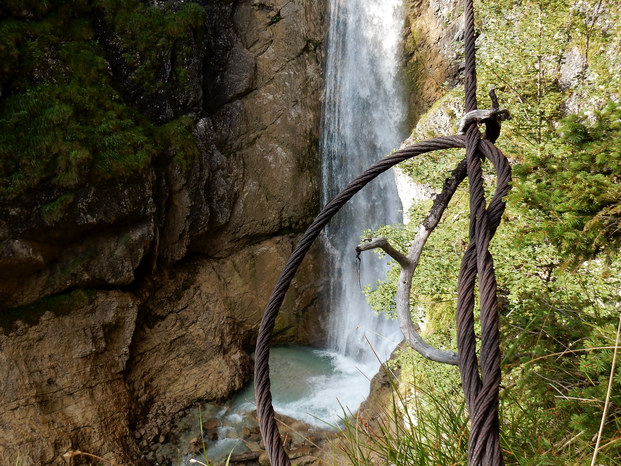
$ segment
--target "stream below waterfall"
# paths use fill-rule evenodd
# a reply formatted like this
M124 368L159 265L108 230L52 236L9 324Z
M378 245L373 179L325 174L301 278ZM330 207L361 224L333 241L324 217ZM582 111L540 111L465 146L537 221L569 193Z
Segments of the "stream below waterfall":
M356 411L369 394L370 380L377 371L377 364L364 365L338 353L310 347L292 345L272 347L270 359L273 405L277 413L306 423L309 429L332 431L340 425L344 416ZM230 453L237 455L251 451L254 443L258 444L258 427L255 416L254 385L249 384L225 404L207 404L188 413L177 425L178 440L174 444L164 445L158 456L170 459L173 465L187 466L192 458L203 461L207 458L215 464L223 463ZM201 437L201 421L204 429Z

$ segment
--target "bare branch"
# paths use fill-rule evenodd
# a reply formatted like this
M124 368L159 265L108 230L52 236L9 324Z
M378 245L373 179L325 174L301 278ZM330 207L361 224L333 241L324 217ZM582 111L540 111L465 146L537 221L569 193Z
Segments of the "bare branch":
M361 243L356 249L358 253L362 251L380 248L400 264L401 270L397 285L396 303L397 313L400 329L407 343L424 357L433 361L455 365L459 364L456 352L440 350L426 343L420 335L420 327L414 323L411 316L409 303L413 276L420 259L424 246L431 233L435 229L457 188L466 176L466 161L464 158L445 182L441 193L436 196L429 213L420 225L411 245L407 257L398 251L390 244L386 238L374 238L367 242Z
M400 252L391 245L386 238L381 237L379 238L373 238L360 244L356 248L356 252L359 253L363 251L375 249L381 249L385 252L396 261L403 267L407 267L410 266L410 262L407 256L406 256Z

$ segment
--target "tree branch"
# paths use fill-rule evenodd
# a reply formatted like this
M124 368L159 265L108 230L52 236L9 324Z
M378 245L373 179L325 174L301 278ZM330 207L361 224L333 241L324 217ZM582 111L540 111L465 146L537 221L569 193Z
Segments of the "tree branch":
M381 237L379 238L373 238L360 244L356 248L356 252L359 253L363 251L374 249L378 249L378 248L383 250L403 267L408 267L411 263L407 256L406 256L396 249L390 244L386 238Z
M420 327L412 322L409 303L413 276L420 259L424 246L431 233L435 229L458 186L464 179L467 172L465 158L460 163L445 181L442 192L435 197L430 211L419 227L406 256L393 247L386 238L375 238L368 242L362 243L356 247L356 252L380 248L399 263L401 270L397 285L396 304L398 321L402 334L409 345L424 357L433 361L455 365L459 364L456 352L440 350L426 343L420 335Z

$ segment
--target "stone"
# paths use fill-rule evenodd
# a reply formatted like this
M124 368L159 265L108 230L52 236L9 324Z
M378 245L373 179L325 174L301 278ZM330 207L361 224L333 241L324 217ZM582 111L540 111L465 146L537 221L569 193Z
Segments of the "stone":
M185 50L165 50L157 55L156 91L143 89L135 66L124 63L123 54L133 53L114 30L109 17L98 18L94 35L106 54L110 74L123 99L159 125L185 115L192 121L199 154L186 161L181 147L157 155L152 164L132 176L106 181L83 179L68 194L44 182L21 199L0 199L0 310L9 322L1 338L0 367L3 371L0 423L10 432L0 439L0 458L15 458L18 453L30 464L54 464L69 447L108 457L120 464L152 464L154 444L167 440L174 418L198 401L224 400L250 380L252 369L251 353L265 303L300 233L309 225L318 209L319 173L318 139L322 93L323 45L326 15L324 2L234 2L201 2L207 13L203 32L184 38ZM318 283L318 264L310 255L294 282L277 323L278 341L307 343L314 338L308 310L313 307ZM86 288L89 298L73 307L65 298ZM187 71L190 80L183 84L175 76L175 65ZM48 300L65 303L47 312ZM171 2L150 2L163 7Z
M254 452L263 451L265 450L256 442L250 441L245 443L249 450Z
M62 464L61 455L70 449L107 455L117 463L132 464L133 458L139 455L138 446L129 424L131 398L123 378L123 372L126 368L138 309L135 298L127 293L116 291L96 292L86 303L82 301L74 308L65 308L60 316L48 311L33 325L0 335L0 369L3 374L0 385L3 396L0 400L0 423L4 434L0 438L0 459L20 458L25 464Z
M254 330L272 289L261 284L274 283L293 246L292 239L279 238L265 241L222 260L195 259L177 267L155 283L152 293L142 312L145 325L136 330L131 367L127 380L137 403L144 407L140 427L155 432L163 428L163 422L194 403L195 399L210 400L223 400L242 387L251 378L252 362L246 348L252 347ZM303 315L284 313L277 327L287 329L291 338L302 340L306 335ZM305 305L300 292L285 301L290 307L309 306L312 301L312 294L308 293L308 301ZM206 434L215 431L217 421L206 421L203 426Z
M318 458L311 456L304 456L302 457L296 457L295 462L296 466L301 466L318 465L323 464Z
M204 432L208 432L215 431L219 427L220 423L217 419L210 419L203 422L203 430Z
M195 454L199 453L202 449L202 442L200 438L196 436L190 439L188 443L188 449L189 453Z
M411 1L405 2L406 14L406 34L404 42L404 63L406 71L406 80L409 85L410 107L410 121L414 122L429 109L432 104L445 93L445 83L452 85L456 83L459 73L459 63L463 45L458 41L463 27L462 17L454 13L459 10L460 4L459 0L433 0L429 2Z
M577 47L574 47L566 51L563 56L558 83L560 90L568 90L576 87L585 78L584 74L587 68L587 62L585 57Z
M260 466L270 466L271 464L271 463L267 454L268 453L263 453L259 456L258 461Z
M302 444L304 445L299 446L296 448L291 450L289 453L290 458L295 459L302 458L300 457L308 456L312 453L313 449L312 447L306 444ZM297 460L296 463L300 463Z
M253 428L245 426L243 427L242 428L242 435L244 439L251 440L258 440L260 437L260 431L258 427L253 427Z

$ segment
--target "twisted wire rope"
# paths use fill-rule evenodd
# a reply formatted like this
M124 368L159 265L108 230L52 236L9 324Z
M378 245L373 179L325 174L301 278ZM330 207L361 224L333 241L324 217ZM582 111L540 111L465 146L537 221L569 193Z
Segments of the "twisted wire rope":
M472 465L503 465L499 439L498 398L501 377L497 299L497 287L492 257L488 249L492 233L489 215L484 194L481 164L481 137L475 123L466 128L466 148L467 170L470 187L470 253L465 254L458 279L458 300L456 317L459 364L463 389L470 418L471 428L469 439L468 462ZM466 113L477 109L476 88L476 65L474 27L474 9L472 0L464 0L464 25L465 59L464 80ZM476 337L474 329L474 292L477 275L479 284L480 324L481 328L480 373L476 350Z
M504 465L499 442L498 398L500 380L500 359L496 283L492 256L488 249L489 243L499 225L505 205L503 199L509 189L511 170L506 157L490 141L482 139L476 124L469 124L464 135L440 137L418 143L398 151L376 163L353 181L325 206L300 239L284 268L265 309L256 343L254 379L258 418L267 453L273 466L287 466L291 464L279 434L271 397L269 373L269 347L277 315L296 272L314 241L328 222L352 197L377 176L400 162L431 151L453 148L466 148L467 173L470 186L470 208L469 243L463 258L458 279L458 300L456 316L459 363L463 389L471 424L468 453L468 464L497 466ZM477 109L473 0L464 0L465 36L465 69L464 76L466 113ZM497 173L496 191L487 208L484 194L481 160L484 156L491 161ZM474 311L477 276L479 283L480 318L481 327L480 370L477 356Z
M277 316L287 291L297 270L314 241L328 222L347 202L367 184L379 175L400 162L431 151L466 147L466 137L460 135L434 138L402 149L379 161L354 180L325 206L300 239L285 266L265 309L258 335L255 352L255 365L254 380L258 418L267 453L273 465L286 466L291 464L279 434L271 397L269 371L269 350L271 338ZM493 233L499 225L504 206L503 198L509 190L510 168L506 159L498 149L488 141L482 141L481 151L493 164L497 172L497 189L488 209L490 220L490 228ZM474 246L471 242L464 257L469 262L477 260ZM473 289L475 276L471 280Z
M326 205L300 239L284 268L265 309L258 335L255 351L255 363L254 380L258 418L267 453L273 465L284 466L289 465L290 461L284 449L275 418L270 388L269 369L269 347L276 319L286 293L296 272L314 241L331 218L358 192L367 184L379 175L398 163L426 152L451 148L464 148L465 144L463 136L448 136L425 141L398 151L379 161L354 180Z

